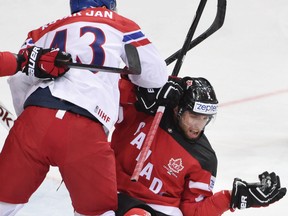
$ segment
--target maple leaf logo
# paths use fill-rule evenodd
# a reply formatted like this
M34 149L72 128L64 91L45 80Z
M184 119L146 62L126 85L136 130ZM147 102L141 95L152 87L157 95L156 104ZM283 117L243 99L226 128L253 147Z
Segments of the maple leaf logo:
M176 173L178 173L185 168L184 167L182 164L182 160L181 158L175 159L171 158L169 161L168 168L169 166L169 169Z

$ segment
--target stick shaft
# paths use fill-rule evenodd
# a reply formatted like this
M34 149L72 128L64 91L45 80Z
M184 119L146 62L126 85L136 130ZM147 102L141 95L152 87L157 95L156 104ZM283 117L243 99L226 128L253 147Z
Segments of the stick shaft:
M201 17L206 4L207 0L201 0L197 9L196 14L190 27L186 37L183 45L178 56L177 61L173 70L172 75L173 76L178 76L179 72L185 57L188 50L189 50L189 46L195 32Z
M56 59L56 64L61 65L65 65L70 68L85 69L94 72L100 72L98 71L113 73L127 74L140 75L141 73L141 64L137 48L130 44L125 44L124 48L127 58L128 63L128 67L120 68L110 67L98 65L85 64L81 63L65 62L58 59Z
M221 28L223 24L225 19L226 9L226 0L218 0L218 6L216 15L214 20L210 27L204 32L196 38L195 39L191 41L189 46L188 51L190 50L199 44L214 33L219 29ZM182 49L180 49L174 53L167 58L166 59L165 61L167 65L169 65L173 62L178 59L178 57L180 54Z
M129 74L133 74L137 75L141 74L136 71L133 71L125 67L126 68L117 68L111 67L101 66L86 64L79 63L65 62L67 63L62 63L62 65L65 65L69 67L70 68L85 69L94 72L99 72L99 71L112 73Z
M138 181L140 173L142 169L147 156L152 143L158 128L164 112L165 111L165 107L163 106L159 106L157 110L156 114L154 118L151 126L143 145L142 149L140 153L139 160L138 160L133 173L131 177L131 181Z

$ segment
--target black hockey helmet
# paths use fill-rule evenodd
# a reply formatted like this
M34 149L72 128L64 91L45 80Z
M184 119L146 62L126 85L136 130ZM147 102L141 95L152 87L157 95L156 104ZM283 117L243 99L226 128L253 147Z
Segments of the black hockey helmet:
M182 80L183 86L185 86L185 89L184 94L182 98L179 103L179 107L178 114L179 118L183 113L183 112L187 110L192 112L196 114L211 116L211 119L215 114L216 116L218 105L218 101L216 97L216 95L212 86L208 80L204 78L200 77L198 78L184 77Z

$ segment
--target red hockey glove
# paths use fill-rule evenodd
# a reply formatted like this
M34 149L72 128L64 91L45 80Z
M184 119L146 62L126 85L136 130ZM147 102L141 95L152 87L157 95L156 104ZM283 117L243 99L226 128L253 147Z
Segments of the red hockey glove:
M61 76L65 74L69 69L67 66L55 64L55 59L60 60L66 62L72 61L70 54L63 52L58 49L45 49L38 47L34 46L24 50L21 50L18 56L18 69L25 73L29 76L34 76L40 78L56 78Z
M281 199L286 193L286 188L281 188L280 182L280 178L273 172L271 173L265 172L261 174L260 173L259 178L260 182L256 183L248 183L238 178L235 178L233 184L233 191L232 189L230 208L235 210L236 208L241 209L245 209L251 207L264 207L277 201Z

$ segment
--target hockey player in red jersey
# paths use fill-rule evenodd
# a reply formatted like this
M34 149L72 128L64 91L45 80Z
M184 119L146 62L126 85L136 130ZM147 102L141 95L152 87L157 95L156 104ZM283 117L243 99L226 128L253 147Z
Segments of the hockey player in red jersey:
M242 209L252 207L266 206L282 198L286 192L286 188L281 188L279 177L274 173L265 172L259 175L259 184L250 184L235 177L232 191L224 190L213 194L217 171L217 157L204 132L205 128L217 113L218 102L213 88L209 81L203 78L196 78L186 77L182 79L172 79L160 89L146 89L138 87L135 89L125 78L120 82L124 93L121 96L121 109L119 121L112 136L112 146L115 152L117 165L117 176L119 195L119 207L116 215L132 216L129 212L135 208L143 208L146 213L136 215L143 216L148 212L153 216L218 216L230 209L233 211L237 208ZM154 138L146 160L137 182L130 181L141 149L154 117L153 115L159 105L165 105L166 109L162 118L160 125Z
M97 215L114 216L117 208L117 190L114 153L107 138L107 132L112 128L118 117L120 94L118 84L121 75L116 73L95 72L79 69L71 69L61 77L40 79L19 73L9 78L15 111L19 115L6 140L0 156L0 215L14 215L23 204L27 203L30 197L43 181L49 169L50 165L58 167L64 182L69 192L76 215ZM124 63L129 66L125 48L125 44L132 44L138 51L142 70L140 75L128 75L134 84L147 88L158 88L164 85L168 78L165 61L136 23L116 13L116 0L70 0L71 15L52 22L30 32L22 48L26 48L34 45L42 48L56 48L71 54L73 62L118 68ZM39 50L34 50L37 54Z

